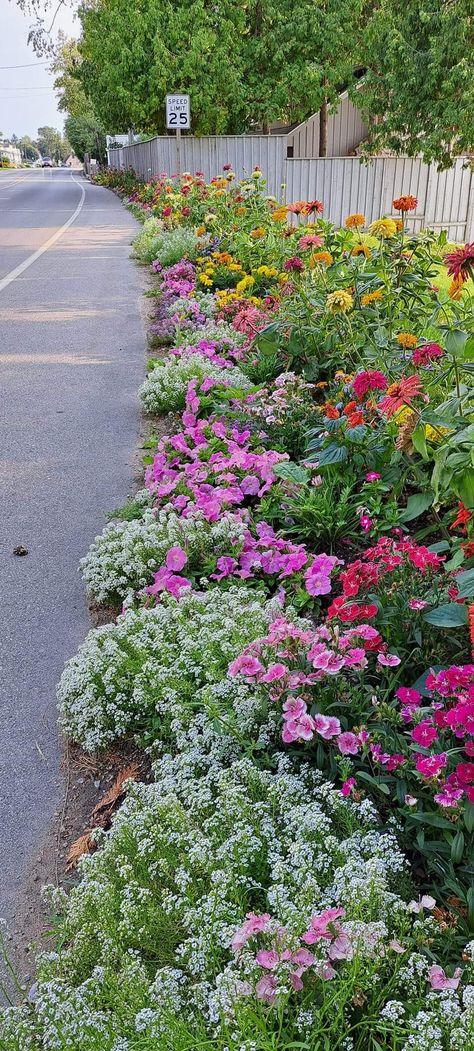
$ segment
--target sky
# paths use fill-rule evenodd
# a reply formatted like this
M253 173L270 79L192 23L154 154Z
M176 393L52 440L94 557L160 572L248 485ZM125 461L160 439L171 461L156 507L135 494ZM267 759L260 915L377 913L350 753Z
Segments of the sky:
M0 134L8 139L13 132L19 136L26 134L36 139L38 127L48 125L63 130L64 114L58 111L56 95L53 89L53 77L48 70L48 61L43 58L37 58L31 46L27 44L28 31L32 21L31 17L22 13L16 4L16 0L0 0ZM54 29L61 29L69 36L78 36L78 25L70 8L59 11ZM21 68L4 68L9 66L17 66Z

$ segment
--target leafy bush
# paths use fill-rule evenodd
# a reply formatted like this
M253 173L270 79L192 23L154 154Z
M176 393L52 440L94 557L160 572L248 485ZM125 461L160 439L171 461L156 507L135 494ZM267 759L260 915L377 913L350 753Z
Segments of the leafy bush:
M133 249L136 259L142 263L151 263L157 259L162 267L170 266L184 259L195 260L203 244L202 239L197 236L192 228L186 227L178 227L171 231L164 230L162 221L152 217L146 220L142 230L137 236L134 242Z

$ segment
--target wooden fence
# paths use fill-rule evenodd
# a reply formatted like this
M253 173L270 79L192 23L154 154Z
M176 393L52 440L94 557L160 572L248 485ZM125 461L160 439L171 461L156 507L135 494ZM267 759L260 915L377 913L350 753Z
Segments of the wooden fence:
M265 174L269 194L287 201L318 199L324 203L324 217L339 225L350 212L364 212L368 221L384 215L393 214L392 199L402 194L413 194L418 200L417 210L410 218L410 228L416 232L424 228L445 229L452 241L474 241L474 172L467 159L459 158L451 170L438 172L435 165L427 165L417 158L390 156L377 157L368 164L355 157L301 158L287 158L287 135L249 135L245 136L181 137L181 171L202 171L207 179L221 173L225 164L230 163L238 179L249 173L258 164ZM116 167L131 167L146 179L163 171L170 173L177 171L176 139L163 135L145 142L109 151L109 163Z

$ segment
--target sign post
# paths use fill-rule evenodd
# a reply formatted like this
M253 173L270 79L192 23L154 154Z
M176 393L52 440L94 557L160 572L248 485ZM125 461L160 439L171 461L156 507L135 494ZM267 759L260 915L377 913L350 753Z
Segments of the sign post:
M189 95L176 95L166 95L166 127L171 130L175 130L176 134L176 170L179 175L181 172L181 131L190 129L191 125L190 114L190 99Z

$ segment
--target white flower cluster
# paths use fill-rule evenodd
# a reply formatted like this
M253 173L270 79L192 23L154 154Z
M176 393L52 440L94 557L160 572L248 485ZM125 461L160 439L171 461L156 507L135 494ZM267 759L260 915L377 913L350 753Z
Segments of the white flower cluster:
M198 389L205 377L241 390L248 390L251 385L250 381L238 367L231 367L224 370L220 365L214 363L199 353L183 354L178 358L173 358L164 362L159 358L138 393L146 410L151 413L174 411L184 408L187 388L190 380L194 379L198 380Z
M84 580L91 594L99 601L113 606L130 605L136 592L152 582L154 572L164 564L167 553L172 546L181 546L188 556L189 564L187 568L200 573L209 554L223 554L238 548L243 541L245 526L238 517L232 514L224 515L216 522L210 523L198 512L184 519L171 509L152 510L146 509L141 518L110 523L96 538L80 564Z
M422 995L423 975L399 998L399 952L391 950L391 940L407 954L412 936L404 902L398 897L397 884L404 862L393 836L379 831L375 815L370 821L357 802L345 798L314 769L276 753L273 771L261 769L249 758L236 757L229 766L208 749L213 730L208 727L206 743L191 731L178 756L165 755L155 764L155 784L133 786L98 852L81 860L82 879L68 897L61 929L62 953L43 958L31 1025L42 1035L44 1051L111 1051L127 1047L133 1051L170 1051L207 1042L219 1051L251 1047L256 1015L274 1040L284 1017L281 1047L298 1040L306 1027L330 1033L333 1048L344 1047L355 1001L364 1004L381 1047L385 1033L394 1034L403 1050L467 1048L474 1008L455 993ZM296 946L312 916L331 906L345 909L344 926L355 947L353 958L338 964L326 1006L325 984L320 978L286 1001L284 1016L271 1012L254 997L255 984L264 972L256 960L253 946L236 955L229 944L249 912L268 913ZM26 1037L14 1045L15 1029L10 1012L7 1051L30 1049L25 1013L17 1013ZM354 1033L354 1048L362 1051L367 1032ZM365 874L351 893L351 873Z
M185 345L192 346L197 344L202 340L213 342L219 342L226 339L230 344L237 347L242 345L247 341L248 337L235 329L230 325L224 321L214 321L210 320L204 325L197 328L191 333L187 328L180 332L178 326L178 331L175 337L175 341L176 345Z
M174 298L166 309L166 314L170 317L178 316L184 319L192 319L191 303L198 303L200 313L207 318L212 318L217 308L216 298L212 292L203 292L196 290L191 295Z
M160 733L165 736L176 705L180 709L192 704L196 690L205 685L225 678L228 665L249 642L264 632L274 612L274 604L266 602L259 593L238 586L225 591L215 589L203 594L184 595L179 601L168 599L155 609L129 610L114 623L92 630L75 656L67 663L58 687L58 698L62 725L65 732L91 752L103 747L122 735L139 730L158 714L166 722Z

